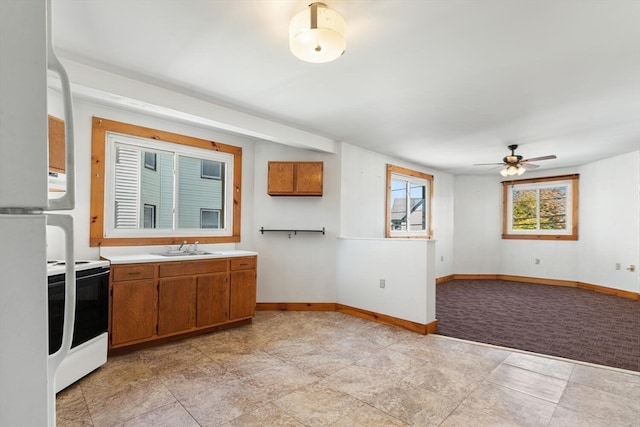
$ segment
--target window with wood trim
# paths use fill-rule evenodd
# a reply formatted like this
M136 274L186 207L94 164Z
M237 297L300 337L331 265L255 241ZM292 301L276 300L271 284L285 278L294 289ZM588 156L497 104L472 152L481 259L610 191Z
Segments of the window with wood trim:
M197 240L201 243L227 243L240 241L241 203L242 148L221 143L105 119L94 116L92 134L92 166L90 246L169 245L189 239ZM216 211L215 222L209 213L202 220L201 209Z
M569 240L578 240L578 192L579 174L508 181L502 182L503 190L503 239Z
M431 212L433 189L433 176L428 174L388 164L387 169L387 178L386 217L385 238L406 238L410 237L421 238L432 238Z

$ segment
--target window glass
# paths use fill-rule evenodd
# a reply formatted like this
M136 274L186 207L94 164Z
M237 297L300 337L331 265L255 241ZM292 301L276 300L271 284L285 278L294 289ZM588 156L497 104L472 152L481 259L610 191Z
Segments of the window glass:
M144 205L143 228L156 228L156 206L152 205L146 204Z
M200 226L202 228L220 228L220 211L218 210L201 209Z
M386 237L431 237L430 220L430 210L433 178L431 175L391 165L387 165L387 188L388 186Z
M208 229L207 233L229 234L231 229L225 229L225 224L229 224L226 195L230 192L228 188L230 184L223 172L232 169L233 156L220 152L185 148L178 145L143 139L120 134L110 133L108 137L107 151L114 152L114 162L109 168L113 177L113 187L108 186L108 199L113 201L113 215L108 224L107 235L146 235L148 229L153 229L157 232L161 231L167 235L178 234L197 234L203 229ZM208 221L202 222L202 210L216 211L215 227ZM204 172L217 175L217 179L202 176ZM153 162L154 169L146 167ZM153 206L153 221L151 217L151 206Z
M556 177L503 182L503 192L505 210L503 221L503 238L514 238L559 239L577 240L577 205L578 175L565 177Z
M205 179L221 179L222 175L223 164L221 162L217 162L208 160L201 160L201 177Z
M152 152L144 152L144 162L145 168L156 171L156 153Z
M90 222L90 246L170 245L176 242L192 239L204 243L231 243L240 241L242 185L242 148L217 142L97 117L92 118L92 142Z

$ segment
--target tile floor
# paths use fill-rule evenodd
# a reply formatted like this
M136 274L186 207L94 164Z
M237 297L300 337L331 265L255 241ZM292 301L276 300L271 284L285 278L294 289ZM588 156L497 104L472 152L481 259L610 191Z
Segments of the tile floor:
M105 366L58 394L57 399L57 418L58 426L400 426L640 426L640 374L511 351L434 335L423 336L400 329L333 312L259 312L251 325L211 334L111 358Z

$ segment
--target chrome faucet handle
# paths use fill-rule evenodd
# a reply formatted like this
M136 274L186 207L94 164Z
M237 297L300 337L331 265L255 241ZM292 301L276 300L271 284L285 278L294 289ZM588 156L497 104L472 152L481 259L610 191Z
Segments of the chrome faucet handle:
M198 248L199 241L195 241L193 245L194 251L194 252L198 252L199 249Z
M178 251L182 251L184 247L187 243L186 239L185 242L184 240L180 246L179 245Z

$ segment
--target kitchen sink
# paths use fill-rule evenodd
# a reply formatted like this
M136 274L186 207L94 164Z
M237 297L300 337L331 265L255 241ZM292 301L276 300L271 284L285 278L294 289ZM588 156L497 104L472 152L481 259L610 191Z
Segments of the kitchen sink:
M204 255L210 255L219 254L214 252L200 251L193 251L189 252L183 251L166 251L168 252L164 252L153 254L155 255L159 255L169 257L189 256Z

